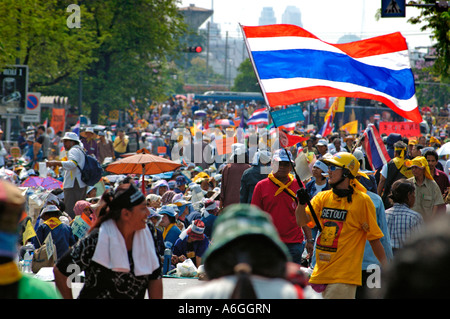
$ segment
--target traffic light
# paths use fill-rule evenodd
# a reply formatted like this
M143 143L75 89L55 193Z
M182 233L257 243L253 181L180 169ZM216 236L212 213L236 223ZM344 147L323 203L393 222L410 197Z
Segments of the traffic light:
M190 46L192 47L187 47L185 50L185 52L196 53L201 53L202 51L202 47L200 46Z

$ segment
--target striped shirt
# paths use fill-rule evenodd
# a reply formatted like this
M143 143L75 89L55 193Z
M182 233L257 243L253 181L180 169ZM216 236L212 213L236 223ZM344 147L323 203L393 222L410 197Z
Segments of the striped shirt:
M401 248L420 227L423 223L423 217L417 212L412 210L405 204L394 203L393 207L390 208L385 211L386 215L388 229L390 234L392 247L397 249Z

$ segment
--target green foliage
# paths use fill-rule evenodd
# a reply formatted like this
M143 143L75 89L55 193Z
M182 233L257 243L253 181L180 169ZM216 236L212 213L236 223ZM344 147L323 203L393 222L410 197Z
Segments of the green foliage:
M443 80L450 80L450 9L445 12L437 12L434 7L421 8L421 14L417 17L412 18L408 20L410 23L415 24L421 23L425 21L428 22L420 29L423 31L431 29L433 37L437 42L434 48L436 49L437 59L434 64L433 69L436 74L441 76ZM421 2L432 4L437 2L434 0L426 0Z
M19 58L21 64L28 64L30 72L30 88L45 95L67 95L72 105L77 105L79 75L82 70L83 96L83 114L88 107L93 122L98 122L99 114L107 110L127 107L131 97L144 101L161 100L170 88L166 83L172 72L166 58L175 53L179 44L179 38L183 35L186 28L182 18L177 9L177 0L91 0L87 1L65 0L1 0L0 5L0 14L2 18L0 26L0 63L7 64L15 63L15 59ZM72 14L65 9L71 4L79 4L81 9L81 28L68 28L66 19Z
M238 73L234 81L234 86L232 87L232 91L241 92L260 92L261 90L255 73L251 62L249 58L248 58L239 65L238 69Z

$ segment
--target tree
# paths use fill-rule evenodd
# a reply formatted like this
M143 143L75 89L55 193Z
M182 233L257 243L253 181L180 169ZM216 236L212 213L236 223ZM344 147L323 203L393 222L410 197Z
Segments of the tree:
M410 23L415 24L421 23L425 21L428 23L421 28L422 31L428 30L432 30L433 38L437 41L435 47L437 56L433 68L436 74L442 76L442 80L447 81L450 79L450 9L444 12L440 12L433 6L421 8L421 14L417 17L412 18L408 20ZM425 0L424 3L435 4L436 0Z
M2 21L0 28L0 52L5 63L13 63L15 58L19 58L21 64L28 64L30 72L30 88L46 95L64 95L69 97L71 101L77 101L80 73L83 86L83 104L89 106L91 121L97 124L99 115L109 108L126 108L132 97L142 100L159 100L164 93L166 76L161 76L167 69L167 57L179 51L179 39L184 33L186 27L176 5L177 0L92 0L88 1L64 0L1 0L0 5L0 14ZM71 4L79 5L81 12L81 28L69 28L66 21L70 14L65 9Z
M0 38L2 42L2 49L0 55L0 66L3 67L8 64L18 64L29 65L29 89L32 91L41 87L55 84L84 69L96 59L93 55L93 50L99 47L100 42L93 29L88 27L93 16L84 10L82 5L83 28L75 30L68 28L66 19L68 15L65 8L74 1L41 0L29 1L25 0L1 0L0 5L0 15L2 23L0 25Z
M242 92L260 92L261 90L256 76L251 62L249 58L247 58L239 65L238 69L238 73L234 81L234 84L231 91Z

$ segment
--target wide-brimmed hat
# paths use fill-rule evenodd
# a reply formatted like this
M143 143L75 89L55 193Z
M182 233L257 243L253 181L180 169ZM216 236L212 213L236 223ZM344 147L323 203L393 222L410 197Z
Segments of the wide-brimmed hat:
M72 132L66 132L63 138L61 139L64 140L69 140L74 141L78 143L80 143L80 141L79 137L76 133Z
M56 212L60 214L62 214L59 208L55 205L50 205L46 206L41 212L40 215L41 217L45 214L47 213Z

